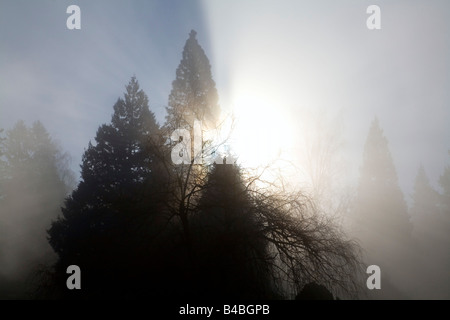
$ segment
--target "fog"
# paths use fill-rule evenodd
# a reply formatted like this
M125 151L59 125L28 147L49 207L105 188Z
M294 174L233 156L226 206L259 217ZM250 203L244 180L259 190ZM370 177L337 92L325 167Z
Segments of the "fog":
M25 298L28 291L32 289L33 278L43 265L48 265L55 262L56 257L47 240L47 230L60 213L60 209L64 198L74 186L75 180L73 174L68 166L69 162L68 155L61 152L59 147L49 136L42 124L36 122L28 127L22 122L18 122L14 127L6 132L6 137L2 145L4 160L1 164L2 177L0 186L1 198L0 224L1 228L0 239L0 270L1 288L0 293L3 298Z
M54 262L56 258L46 239L46 231L59 214L64 199L79 182L82 155L100 125L110 121L114 104L131 76L135 75L149 98L150 109L160 124L164 124L169 94L184 43L191 29L196 29L200 43L209 58L223 113L237 115L235 150L242 164L266 164L271 156L281 155L291 165L284 174L286 181L315 198L323 211L337 218L350 236L357 237L366 252L366 264L386 265L387 287L379 292L369 292L369 298L449 299L449 212L439 204L448 191L438 182L450 162L450 34L446 15L450 9L449 1L381 1L381 30L369 30L366 25L368 1L228 0L180 1L77 1L81 11L81 30L68 30L66 9L73 1L7 1L0 3L0 39L2 43L0 93L0 136L5 139L1 147L0 268L0 298L23 297L25 284L39 265ZM374 118L378 120L395 168L394 185L398 184L411 230L411 238L398 248L374 227L374 234L366 239L355 231L359 228L354 215L361 194L365 146ZM49 134L53 156L51 174L37 166L34 153L23 163L12 156L15 140L26 150L34 143L32 129L34 121L40 121ZM415 184L420 164L424 168L430 186L438 195L433 203L439 208L435 213L415 207ZM376 255L377 247L390 247L390 251ZM22 119L27 129L13 127ZM375 206L361 211L377 211L378 202ZM268 152L254 156L263 147ZM17 140L10 137L16 128Z
M442 238L422 247L424 239L435 238L436 227L425 227L422 218L433 220L435 212L423 209L418 218L412 215L414 184L419 164L423 164L432 187L440 192L444 191L438 181L449 161L448 151L450 143L449 72L450 34L447 30L445 12L450 8L444 1L422 2L381 2L381 30L368 30L365 24L367 16L366 9L372 3L368 1L353 2L349 1L283 1L283 4L266 1L253 2L205 1L210 31L217 78L225 93L220 96L225 105L231 105L243 95L260 95L274 106L273 113L285 115L281 125L275 127L286 132L285 138L290 144L285 147L288 158L302 168L294 179L306 181L305 188L317 192L317 184L320 180L323 199L336 211L350 197L357 197L363 161L362 153L372 120L377 117L386 138L404 198L410 209L409 218L419 252L405 247L394 248L389 255L384 248L394 247L395 243L386 241L386 234L378 233L370 240L360 234L363 247L369 251L367 261L383 265L391 263L385 270L388 281L383 293L371 296L377 298L449 298L448 285L448 243L442 251L435 246ZM324 165L330 170L322 177L316 175L316 182L309 179ZM351 231L354 219L349 213L345 224ZM312 167L307 160L312 154L314 158ZM334 150L323 149L324 144ZM233 24L225 23L232 17ZM382 224L388 226L386 219Z
M283 5L269 1L259 1L257 5L252 1L235 2L234 1L205 1L212 44L213 63L219 87L224 87L221 97L223 107L232 104L239 94L248 87L246 94L260 94L276 102L276 111L287 113L286 118L301 130L307 123L302 115L305 109L313 113L335 115L342 111L345 130L346 152L355 169L361 164L361 153L370 122L375 116L379 118L388 137L402 188L408 197L412 192L413 178L420 163L424 163L434 187L448 158L450 110L448 106L449 64L448 60L450 37L445 27L445 13L448 6L444 1L434 1L432 5L421 1L388 3L380 4L382 12L382 30L372 32L366 28L366 8L371 4L368 0L356 3L349 1L332 2L328 1L283 1ZM357 178L357 170L353 170L352 177ZM226 23L232 17L233 24Z

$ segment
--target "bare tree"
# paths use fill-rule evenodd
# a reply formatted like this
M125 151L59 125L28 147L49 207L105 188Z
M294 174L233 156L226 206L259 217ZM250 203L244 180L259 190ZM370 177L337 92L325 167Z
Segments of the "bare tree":
M270 263L275 275L281 280L288 292L297 292L306 284L310 282L316 282L330 288L334 293L349 297L356 297L361 288L361 283L359 276L361 271L360 256L360 249L354 241L347 239L346 235L341 231L333 218L321 212L314 200L301 192L281 192L268 188L260 187L251 180L248 186L254 204L255 214L263 226L260 234L268 243L274 256Z
M356 243L349 239L339 227L335 218L325 214L317 204L317 200L302 192L291 192L281 187L284 185L262 180L262 169L257 176L247 170L239 168L239 182L226 187L240 193L239 198L248 200L234 207L232 211L239 211L241 216L233 223L248 224L251 220L253 227L244 228L248 240L252 249L245 254L253 257L253 267L258 269L270 278L262 277L275 292L278 297L293 298L307 283L316 282L327 287L337 296L351 298L357 297L363 283L361 279L360 249ZM195 265L202 251L201 247L212 245L207 243L200 244L194 240L202 233L210 238L202 238L204 242L213 241L219 227L197 219L211 219L211 216L203 215L199 218L199 212L209 211L213 207L228 208L231 204L221 201L221 193L215 194L207 207L201 198L212 189L211 174L216 167L228 167L230 164L194 164L195 156L207 157L216 152L227 141L222 141L216 144L212 141L203 141L201 155L195 155L189 163L175 165L168 156L168 148L161 156L166 172L170 177L169 196L166 203L169 217L173 224L181 226L185 243L190 255L192 265ZM193 149L193 142L189 141L184 150ZM243 215L250 218L243 221ZM234 225L238 229L244 227ZM173 146L173 140L169 145Z

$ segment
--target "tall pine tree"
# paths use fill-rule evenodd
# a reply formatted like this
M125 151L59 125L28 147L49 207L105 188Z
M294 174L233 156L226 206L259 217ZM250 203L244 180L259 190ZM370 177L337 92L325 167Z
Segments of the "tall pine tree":
M14 283L16 293L8 292L3 294L25 294L25 281L39 264L46 264L54 261L55 257L46 239L46 231L52 220L57 217L64 199L71 187L66 178L71 175L66 162L67 155L63 153L40 122L36 122L30 127L20 120L12 129L8 130L3 149L4 155L3 168L0 180L1 187L0 206L0 274ZM0 287L4 286L0 282Z
M180 128L184 128L191 129L195 120L202 120L204 128L215 128L218 121L220 110L218 103L218 95L211 72L211 67L208 59L204 51L196 39L196 31L191 30L183 50L182 59L176 71L176 78L172 84L172 90L169 96L169 104L167 111L166 123L172 130Z
M398 183L398 179L392 157L388 147L388 142L379 125L378 119L375 119L372 123L365 145L363 156L363 162L358 189L358 195L356 203L356 218L361 228L365 228L370 233L374 233L375 239L387 236L396 241L403 241L410 235L411 229L406 203Z
M147 188L158 188L158 181L154 181L156 170L155 154L151 152L149 146L153 146L153 140L157 138L159 129L153 114L149 109L147 95L140 89L137 79L133 76L126 89L123 99L119 98L114 106L111 123L100 126L97 132L95 145L90 143L83 156L81 170L81 181L75 191L66 200L62 217L53 223L49 231L49 242L60 257L56 267L56 282L60 284L68 265L76 264L90 270L89 276L84 279L89 289L84 292L84 296L95 296L101 292L107 292L114 296L123 288L119 283L130 281L129 272L133 267L127 265L127 259L139 262L137 242L145 243L145 238L136 239L142 235L142 229L148 228L149 218L154 212L152 195ZM108 287L114 274L116 278L116 288ZM131 284L128 290L133 290Z
M201 151L194 148L195 139L200 139L194 131L194 124L196 120L201 121L202 130L215 129L218 124L220 109L218 103L218 95L211 72L211 68L208 58L196 38L196 32L192 29L184 47L181 61L176 71L176 77L172 84L172 88L169 98L167 110L166 122L164 127L166 135L170 136L176 129L186 129L190 135L191 141L181 136L179 141L171 141L170 148L175 151L175 144L187 143L183 146L184 150L178 154L184 153L186 149L191 151L191 159L187 159L183 165L177 165L170 159L166 159L171 177L171 188L170 193L174 195L170 207L171 213L179 218L184 235L186 247L192 257L192 238L189 225L189 217L199 198L202 187L206 180L206 175L209 169L207 165L194 163L193 159L202 157L206 154L210 155L209 148L205 148L206 140L201 144Z
M363 155L363 160L357 192L352 214L354 236L359 240L366 253L366 263L379 265L386 275L387 274L398 280L398 273L402 270L401 265L409 255L412 228L403 194L399 186L397 175L386 137L384 135L376 118L371 125L365 145ZM392 298L388 294L383 298ZM386 289L382 293L389 294Z

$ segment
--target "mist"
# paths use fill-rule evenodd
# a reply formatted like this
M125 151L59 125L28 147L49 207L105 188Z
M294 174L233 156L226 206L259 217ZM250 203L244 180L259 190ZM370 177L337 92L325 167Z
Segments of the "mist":
M370 265L379 265L382 271L382 290L367 290L363 281L363 299L450 299L450 237L450 104L450 37L446 15L450 8L448 1L381 1L381 30L369 30L366 25L370 1L230 0L178 1L77 1L81 11L81 30L68 30L66 25L68 1L41 0L31 3L27 1L3 1L0 5L0 38L3 44L0 66L5 76L0 78L0 199L0 299L26 298L41 271L46 272L66 258L57 248L67 237L82 247L71 235L53 235L57 245L50 243L48 231L59 217L66 224L64 209L83 215L91 208L95 215L111 205L117 212L132 211L136 203L130 204L108 189L108 183L100 180L105 190L123 201L119 205L88 183L83 175L91 177L84 157L90 149L93 154L110 133L102 125L114 126L115 105L131 77L138 79L140 87L148 96L148 106L161 136L168 137L177 128L170 120L170 108L177 110L169 98L179 76L178 68L186 40L193 30L211 69L213 93L207 92L207 104L216 106L215 93L222 117L236 117L236 122L226 147L234 152L242 177L251 169L267 174L258 178L277 187L278 195L300 193L315 203L311 212L328 219L361 249L363 270ZM140 203L136 212L145 207L157 211L154 228L167 219L171 231L163 235L175 243L184 237L172 230L184 230L183 214L178 213L180 224L167 218L175 202L164 198L166 202ZM209 233L203 230L210 220L196 221L206 212L199 197L191 213L200 238ZM161 191L171 183L157 168L157 177L142 175L137 179L161 182ZM79 187L82 199L80 207L65 205ZM96 192L109 199L100 205L85 195ZM205 176L222 173L203 168L202 182L209 181ZM99 174L96 168L91 175L116 177L113 170ZM262 206L279 202L258 198L254 202ZM90 155L108 168L119 165ZM140 186L137 190L153 195L155 189ZM294 298L301 288L292 287L289 298ZM144 145L141 150L155 150L162 146ZM246 223L244 230L255 233L256 227ZM326 277L317 277L322 280L324 286L332 286ZM119 155L112 159L118 163L126 162ZM155 249L155 256L166 259L165 255ZM132 165L133 171L143 164ZM255 275L248 271L248 280Z
M53 221L57 219L64 199L75 186L75 178L69 167L69 156L61 151L59 146L51 139L41 123L36 122L28 127L24 122L17 122L10 130L6 131L4 141L2 141L1 183L0 238L0 295L2 299L25 298L33 286L33 280L43 266L48 265L55 262L56 256L47 240L47 230Z
M366 9L372 2L285 1L281 4L268 1L251 2L206 1L218 85L223 87L226 104L232 106L244 95L260 95L273 106L272 112L283 115L282 125L275 128L285 131L283 144L286 159L294 163L285 175L295 185L315 195L331 214L338 212L345 229L359 240L366 251L366 264L392 264L386 268L387 286L372 298L403 299L449 298L448 285L448 237L439 232L439 241L436 236L437 221L448 227L448 212L436 208L432 210L417 203L417 194L414 189L415 181L420 164L424 167L432 189L441 194L441 200L433 200L437 207L446 193L440 181L450 160L448 152L450 144L449 72L450 35L446 27L445 13L450 8L444 1L380 3L382 17L381 30L371 31L366 28ZM412 235L409 244L395 249L384 250L395 245L395 240L387 241L384 229L391 227L388 218L380 222L380 228L365 226L374 232L373 238L357 233L353 214L360 215L390 208L377 204L389 200L380 196L370 208L369 204L353 213L361 180L364 148L371 123L375 118L379 119L395 169L391 178L400 186L399 202L406 201L401 210L409 212L404 223L408 225ZM379 187L374 186L369 193L377 193ZM225 23L232 15L234 24ZM368 219L359 224L371 224ZM435 239L433 246L427 239Z

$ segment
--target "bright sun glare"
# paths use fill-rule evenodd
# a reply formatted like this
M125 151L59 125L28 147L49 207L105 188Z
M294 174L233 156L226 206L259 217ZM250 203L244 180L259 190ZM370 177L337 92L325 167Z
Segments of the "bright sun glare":
M232 132L230 147L236 155L239 163L247 167L254 168L266 165L283 157L291 146L292 139L292 135L290 122L283 113L280 107L272 103L269 99L255 95L241 95L233 102L233 111L235 118L235 126Z

